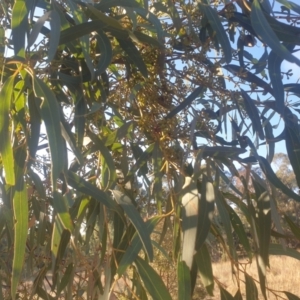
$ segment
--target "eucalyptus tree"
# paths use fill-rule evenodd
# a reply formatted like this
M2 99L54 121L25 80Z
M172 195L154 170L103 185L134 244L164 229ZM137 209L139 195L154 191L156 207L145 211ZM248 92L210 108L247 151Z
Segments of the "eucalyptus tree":
M299 154L300 141L297 104L300 93L299 85L285 68L286 62L292 63L297 70L300 64L297 54L300 38L299 20L300 6L288 0L218 1L148 1L120 0L85 1L1 0L0 56L1 78L0 107L1 199L1 274L2 296L16 298L36 295L44 299L82 297L108 299L116 290L117 281L122 277L127 297L131 299L170 299L176 297L166 286L151 263L162 248L159 244L170 228L172 232L172 260L177 269L179 300L192 298L198 272L208 294L221 292L223 299L242 299L240 284L236 295L231 295L213 275L210 259L209 239L217 239L230 260L233 274L239 283L246 282L246 299L258 299L256 282L239 263L232 235L232 228L238 236L250 261L256 262L261 293L266 300L268 293L299 299L293 294L270 289L265 281L270 254L299 256L298 252L283 247L286 237L276 207L276 188L295 201L300 202L300 196L281 181L271 167L277 141L284 141L298 186L300 182ZM299 228L290 219L288 223L295 239L299 239ZM236 189L232 176L239 177L244 190ZM237 170L237 162L247 170L242 177ZM262 169L266 181L254 171L258 166ZM151 233L162 227L158 241ZM213 216L217 208L221 222L216 222ZM227 184L225 191L220 188L220 179ZM245 228L249 226L252 237L248 239ZM251 180L255 191L247 188ZM272 235L279 243L270 243ZM245 216L240 219L237 209Z

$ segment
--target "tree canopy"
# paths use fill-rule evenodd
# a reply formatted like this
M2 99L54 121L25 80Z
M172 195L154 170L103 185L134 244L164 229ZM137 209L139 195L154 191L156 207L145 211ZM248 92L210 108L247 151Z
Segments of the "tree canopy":
M85 1L7 0L0 3L0 61L1 79L0 102L0 241L0 283L3 287L1 297L15 299L36 296L46 299L78 299L84 294L89 299L107 299L113 294L117 279L130 280L128 299L192 299L198 273L208 294L220 293L224 299L242 299L241 290L232 296L213 275L210 254L211 240L217 241L230 261L233 277L246 284L246 299L258 299L258 287L266 300L269 293L290 299L299 299L297 295L268 288L266 274L270 254L287 255L300 259L299 252L287 248L286 241L300 239L298 223L287 215L282 219L277 203L279 194L286 195L286 201L300 202L298 189L300 182L300 143L299 110L300 85L286 67L287 62L299 69L300 22L300 6L289 0L183 1L159 0L153 1L117 0ZM151 263L161 253L169 252L172 263L177 267L178 296L169 291ZM285 144L291 167L289 174L294 175L294 184L290 185L272 169L276 143ZM251 277L239 263L233 235L237 235L249 261L257 264L258 282ZM162 243L168 231L172 233L172 249L164 249ZM88 272L87 279L77 284L80 272ZM31 274L31 284L25 288L23 282L27 274ZM159 226L159 239L153 237ZM235 186L237 178L243 188Z

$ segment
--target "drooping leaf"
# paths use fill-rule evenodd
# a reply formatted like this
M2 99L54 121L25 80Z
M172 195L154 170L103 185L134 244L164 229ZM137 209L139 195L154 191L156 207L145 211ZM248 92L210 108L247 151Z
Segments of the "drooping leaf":
M209 5L203 3L199 3L199 8L201 12L203 12L216 35L218 42L220 43L224 53L226 63L230 63L230 62L232 58L232 52L230 43L227 35L222 24L216 11Z
M16 299L17 291L18 284L20 279L24 261L26 245L28 229L28 205L27 192L26 185L22 175L18 180L15 191L13 200L14 222L14 253L12 270L11 287L11 295L12 299Z
M140 53L132 41L129 39L123 40L125 39L117 39L120 46L124 51L127 55L130 62L134 64L139 70L146 79L148 76L148 72L146 64L144 62L142 57Z
M252 277L246 273L245 274L246 295L246 300L258 300L258 291L255 283Z
M131 222L135 228L139 236L150 261L154 260L153 259L153 250L151 241L150 237L150 233L147 229L147 227L145 223L142 219L136 208L134 206L131 200L128 196L117 190L112 190L113 195L118 204L123 208Z
M115 202L104 192L96 187L96 186L83 179L83 178L70 171L68 171L66 175L67 175L68 184L72 187L79 192L83 193L83 194L91 196L96 199L109 208L115 211L119 211L119 209Z
M288 300L299 300L300 298L297 296L289 292L284 291L284 294L287 296Z
M183 241L182 252L182 261L185 261L187 267L191 270L193 259L193 255L195 250L195 246L197 234L198 216L198 209L199 199L197 185L196 181L190 177L185 177L185 183L182 189L182 224Z
M25 40L28 28L28 8L27 6L28 4L26 0L17 0L14 4L12 11L12 18L11 16L12 24L11 23L12 31L12 37L14 48L14 53L16 57L25 59Z
M214 209L215 193L213 184L208 180L207 176L203 174L202 176L201 189L201 193L199 206L197 235L196 242L196 251L201 248L206 239L210 229L212 217Z
M284 247L280 244L270 244L269 249L269 254L272 255L283 255L288 256L294 258L298 260L300 260L300 254L297 250L289 248L282 248Z
M203 244L201 248L199 249L195 255L195 257L199 271L201 278L201 280L209 295L213 296L214 282L212 264L209 252L207 248L206 244Z
M191 285L190 270L185 261L178 261L177 268L178 288L178 300L185 299L191 299L191 294L192 296L191 289Z
M226 289L219 285L220 290L221 300L235 300L234 298Z
M252 5L251 14L251 23L256 33L260 39L267 43L270 48L279 56L283 59L299 65L300 67L300 60L295 57L295 56L291 54L285 46L281 44L278 38L274 32L272 28L268 22L261 8L260 4L258 0L254 0Z
M136 258L135 263L139 274L149 294L150 294L153 299L162 300L172 300L172 299L168 291L161 278L147 262L139 257Z
M15 76L10 76L5 82L1 88L0 95L1 102L0 103L0 152L2 159L2 163L4 167L6 183L11 185L15 185L14 163L11 136L10 129L11 131L10 120L10 112L12 100Z
M59 14L56 10L52 10L51 12L50 19L50 27L51 29L50 34L49 47L47 56L47 61L48 63L52 61L55 56L57 50L59 45L60 39L61 22Z
M109 39L105 33L99 29L97 31L98 35L96 36L98 48L99 48L101 54L98 60L98 62L96 70L96 74L99 75L103 73L109 65L111 62L113 55L111 44Z
M60 127L60 114L57 102L55 95L47 85L40 79L35 76L31 79L33 79L33 84L35 95L41 99L41 102L36 99L40 112L43 121L44 121L49 142L50 151L51 155L51 178L53 189L56 189L56 182L62 170L64 165L63 156L61 155L64 151L64 145L62 139Z
M187 107L203 92L204 88L201 86L199 86L185 99L175 108L166 116L166 119L171 118Z
M143 245L137 231L134 235L129 247L128 247L121 260L118 268L117 273L118 273L120 277L125 271L128 266L133 263L135 259L138 255ZM146 222L146 227L149 233L151 234L155 227L157 225L161 218L159 217L156 217L152 218Z
M296 238L300 240L300 228L286 215L284 215L285 220L289 226L291 230L295 236Z
M263 80L257 76L246 70L236 65L230 64L232 65L228 65L222 66L222 67L236 76L237 76L243 80L247 81L256 85L262 88L267 92L274 96L274 92L273 90L268 83Z

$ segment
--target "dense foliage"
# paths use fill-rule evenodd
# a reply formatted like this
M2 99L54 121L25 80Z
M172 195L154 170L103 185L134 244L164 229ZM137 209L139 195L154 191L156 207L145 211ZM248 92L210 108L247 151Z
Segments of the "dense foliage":
M208 294L221 293L223 299L241 299L240 282L246 283L246 299L258 299L258 287L264 298L271 294L292 299L300 299L287 292L269 290L265 277L270 254L290 255L300 260L297 250L287 248L287 242L300 240L300 224L279 207L284 203L300 202L300 132L298 116L300 86L286 67L288 61L297 69L300 65L297 53L300 43L300 6L288 0L219 1L123 0L79 1L73 0L5 0L0 3L0 60L1 80L0 103L0 189L1 193L0 226L0 292L5 299L28 298L38 296L44 299L109 299L116 290L117 282L123 277L123 296L129 299L188 299L192 297L198 273ZM238 287L236 295L231 295L212 273L210 247L218 243L228 258ZM166 257L177 267L178 296L168 289L151 262L167 251ZM271 168L276 144L285 145L291 168L287 170L294 179L292 186ZM248 274L245 264L240 264L234 236L238 238L244 256L257 264L259 282ZM164 249L163 239L171 232L172 247ZM159 229L159 239L152 234Z

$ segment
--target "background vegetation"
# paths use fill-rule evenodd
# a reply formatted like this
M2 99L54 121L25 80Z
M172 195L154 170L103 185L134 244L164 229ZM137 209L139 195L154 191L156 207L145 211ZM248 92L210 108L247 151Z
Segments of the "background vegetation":
M222 299L255 299L262 298L300 299L294 292L270 288L266 279L270 255L286 255L300 260L300 255L296 250L300 237L299 217L300 151L299 105L300 85L286 65L291 62L298 71L300 61L297 55L300 43L300 6L288 0L160 1L109 0L93 1L4 0L0 5L0 60L1 80L0 103L0 189L1 193L0 226L0 297L6 299L114 299L186 299L203 297L198 293L199 275L206 294L220 293ZM235 292L230 292L212 268L212 261L226 256L228 269L236 284ZM275 154L275 144L286 149L287 154ZM257 267L257 278L247 267L251 263Z

